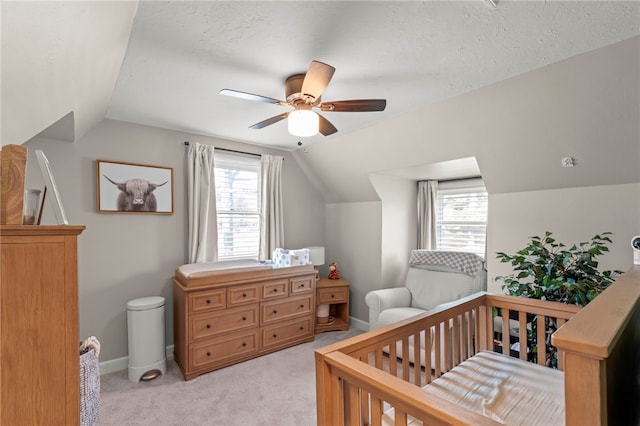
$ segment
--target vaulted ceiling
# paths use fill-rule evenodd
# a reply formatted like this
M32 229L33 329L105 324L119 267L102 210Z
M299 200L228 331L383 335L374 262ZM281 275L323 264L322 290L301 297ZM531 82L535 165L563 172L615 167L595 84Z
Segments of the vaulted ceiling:
M285 79L292 74L305 72L311 60L320 60L337 68L322 100L385 98L388 103L385 112L351 113L323 112L339 131L330 137L316 136L304 140L306 146L343 135L437 102L639 34L640 2L591 1L497 1L497 8L482 0L430 2L350 2L344 1L244 2L205 1L45 2L2 1L2 143L22 143L57 122L66 125L56 130L70 140L77 139L103 118L108 118L294 150L299 139L288 134L284 121L260 130L248 129L250 125L288 110L284 107L222 96L218 92L226 87L283 100Z

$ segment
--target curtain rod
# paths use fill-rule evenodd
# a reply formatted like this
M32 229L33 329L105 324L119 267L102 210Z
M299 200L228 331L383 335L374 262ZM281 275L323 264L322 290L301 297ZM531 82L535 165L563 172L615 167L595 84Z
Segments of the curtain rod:
M482 181L482 176L480 175L476 175L478 176L473 176L460 178L442 179L422 179L417 182L423 181L434 180L435 180L439 182L443 182L460 181L477 179L481 179Z
M238 150L227 149L223 148L219 148L215 147L214 149L228 152L236 153L260 157L263 155L254 153L240 151ZM190 144L190 142L189 141L185 141L184 144L185 146L189 146Z

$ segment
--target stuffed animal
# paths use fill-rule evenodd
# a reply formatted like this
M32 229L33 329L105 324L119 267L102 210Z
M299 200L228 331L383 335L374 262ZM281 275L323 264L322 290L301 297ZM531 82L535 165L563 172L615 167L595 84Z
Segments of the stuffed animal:
M338 267L337 263L333 262L329 264L329 270L328 279L336 280L340 279L339 272L338 274L337 267Z

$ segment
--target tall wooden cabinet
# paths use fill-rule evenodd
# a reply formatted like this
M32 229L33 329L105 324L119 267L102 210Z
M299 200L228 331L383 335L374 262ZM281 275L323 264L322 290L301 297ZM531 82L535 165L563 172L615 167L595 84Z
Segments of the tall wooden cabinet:
M1 225L0 233L0 425L79 425L79 350L77 259L77 236L84 230L84 226L39 226Z

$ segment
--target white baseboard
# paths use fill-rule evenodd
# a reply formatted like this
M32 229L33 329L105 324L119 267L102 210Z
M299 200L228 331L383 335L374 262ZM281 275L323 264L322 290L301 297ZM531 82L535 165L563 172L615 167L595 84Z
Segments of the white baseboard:
M355 328L362 331L369 331L369 326L368 322L363 321L356 318L350 317L350 324Z
M122 370L128 369L128 356L117 358L112 360L101 362L99 363L99 367L100 375L107 374ZM166 355L167 359L173 359L174 344L166 347Z

